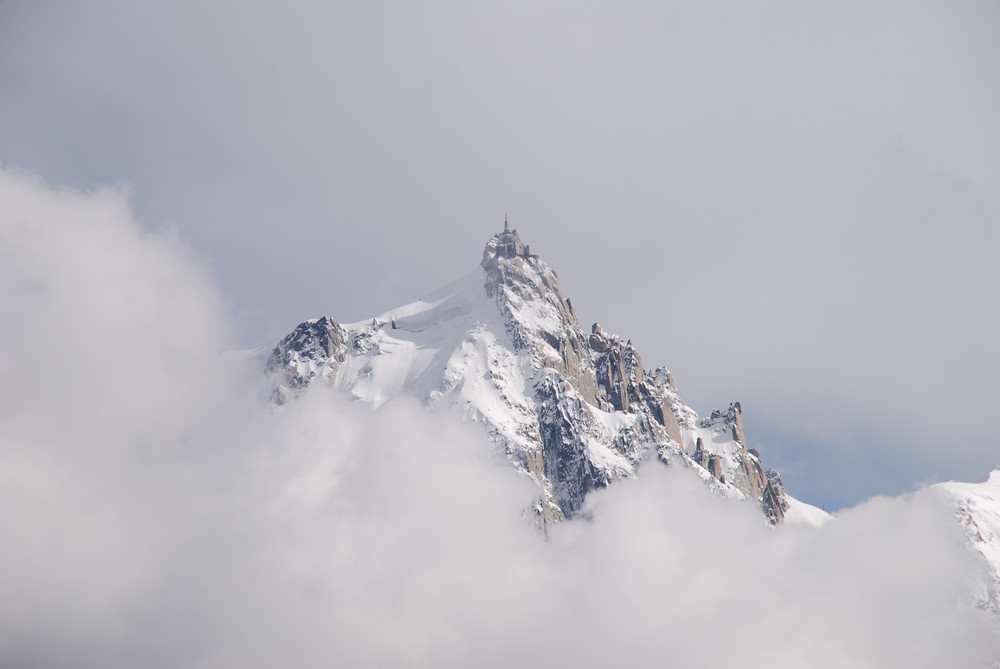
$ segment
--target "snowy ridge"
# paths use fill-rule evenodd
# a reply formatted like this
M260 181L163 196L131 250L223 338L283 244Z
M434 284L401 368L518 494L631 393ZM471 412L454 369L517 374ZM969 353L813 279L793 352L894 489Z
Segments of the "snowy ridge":
M596 323L585 333L553 270L523 244L515 231L506 228L487 243L478 269L427 297L358 323L339 325L330 317L303 322L275 347L266 365L277 376L276 402L288 401L318 379L362 401L378 405L399 394L416 397L430 406L456 407L470 420L483 424L491 439L513 464L539 483L541 490L537 512L543 523L577 515L588 492L634 475L640 463L651 457L692 467L716 491L728 497L752 500L772 523L781 523L789 509L801 522L821 522L826 513L787 497L777 472L765 471L756 450L746 448L739 402L703 420L681 400L666 367L646 373L640 355L630 342L602 330Z

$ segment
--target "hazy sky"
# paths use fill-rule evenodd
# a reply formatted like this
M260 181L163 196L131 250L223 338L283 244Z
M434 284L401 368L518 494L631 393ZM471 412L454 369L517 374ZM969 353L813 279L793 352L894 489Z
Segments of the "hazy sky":
M987 569L970 550L952 508L930 492L860 503L821 527L766 525L755 505L714 496L691 469L648 463L637 477L589 497L587 517L556 525L546 540L523 515L538 491L491 449L484 433L446 409L434 414L413 401L392 400L376 412L321 385L277 411L269 405L267 380L236 357L218 355L237 343L221 294L204 266L174 233L152 233L137 224L121 191L106 188L89 194L54 188L13 168L0 170L0 376L0 664L19 669L134 669L385 667L438 669L512 666L750 668L986 667L1000 654L996 619L974 605L987 596Z
M103 184L124 183L146 230L174 228L209 268L235 321L236 346L269 346L304 318L326 315L350 322L414 299L471 270L506 211L526 242L557 270L578 314L636 342L648 367L670 366L684 399L702 413L740 399L750 441L798 497L832 508L941 479L981 480L1000 460L1000 441L993 426L1000 366L994 348L1000 285L1000 6L991 0L847 2L357 3L132 2L0 2L0 162L41 174L50 183L89 191Z

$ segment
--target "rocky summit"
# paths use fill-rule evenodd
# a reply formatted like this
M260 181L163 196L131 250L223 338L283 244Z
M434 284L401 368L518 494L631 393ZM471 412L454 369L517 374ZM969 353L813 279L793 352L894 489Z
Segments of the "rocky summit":
M748 447L738 401L703 418L681 400L668 368L647 369L632 342L602 329L597 323L583 328L555 273L507 224L487 242L478 269L427 297L354 324L341 324L328 316L303 322L276 345L265 366L275 377L274 402L284 404L316 382L329 384L357 399L378 405L395 395L412 395L432 407L455 406L470 420L481 424L513 465L539 483L540 495L535 511L543 525L580 514L587 493L635 475L639 464L650 458L692 469L718 494L755 503L769 522L776 524L788 520L816 522L826 514L785 494L779 473L764 468L759 451Z

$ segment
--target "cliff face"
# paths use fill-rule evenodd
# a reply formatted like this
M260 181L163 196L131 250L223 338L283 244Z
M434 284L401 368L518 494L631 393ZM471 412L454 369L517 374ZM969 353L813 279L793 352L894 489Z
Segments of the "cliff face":
M392 310L367 321L343 326L328 317L303 323L275 347L266 366L277 378L276 401L284 402L320 378L357 398L378 404L399 393L415 396L429 404L458 406L471 420L482 423L494 442L514 465L539 483L541 492L536 510L543 523L577 515L588 492L634 475L639 464L648 457L692 467L719 494L755 502L772 523L781 523L788 503L777 472L764 472L758 452L747 448L739 402L702 420L681 401L670 373L663 367L647 372L635 346L595 324L585 333L553 270L523 244L515 231L505 229L486 244L479 270L424 300Z

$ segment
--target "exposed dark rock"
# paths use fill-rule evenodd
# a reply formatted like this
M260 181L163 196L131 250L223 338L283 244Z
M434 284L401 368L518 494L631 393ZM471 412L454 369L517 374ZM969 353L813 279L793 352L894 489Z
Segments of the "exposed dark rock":
M786 499L782 482L779 473L772 469L766 471L766 484L761 501L761 507L764 514L772 524L778 524L783 522L785 513L788 509L788 503Z
M584 433L587 426L580 420L585 413L580 396L569 391L564 379L546 374L536 388L536 396L539 401L538 413L540 434L543 445L544 475L551 483L556 503L565 517L572 517L578 512L588 492L596 488L606 487L612 480L607 471L595 467L587 455Z
M265 370L269 373L280 373L283 378L273 396L278 403L284 403L287 395L307 385L317 374L333 378L339 366L346 358L346 335L342 327L333 319L328 317L303 322L277 344L265 363Z

